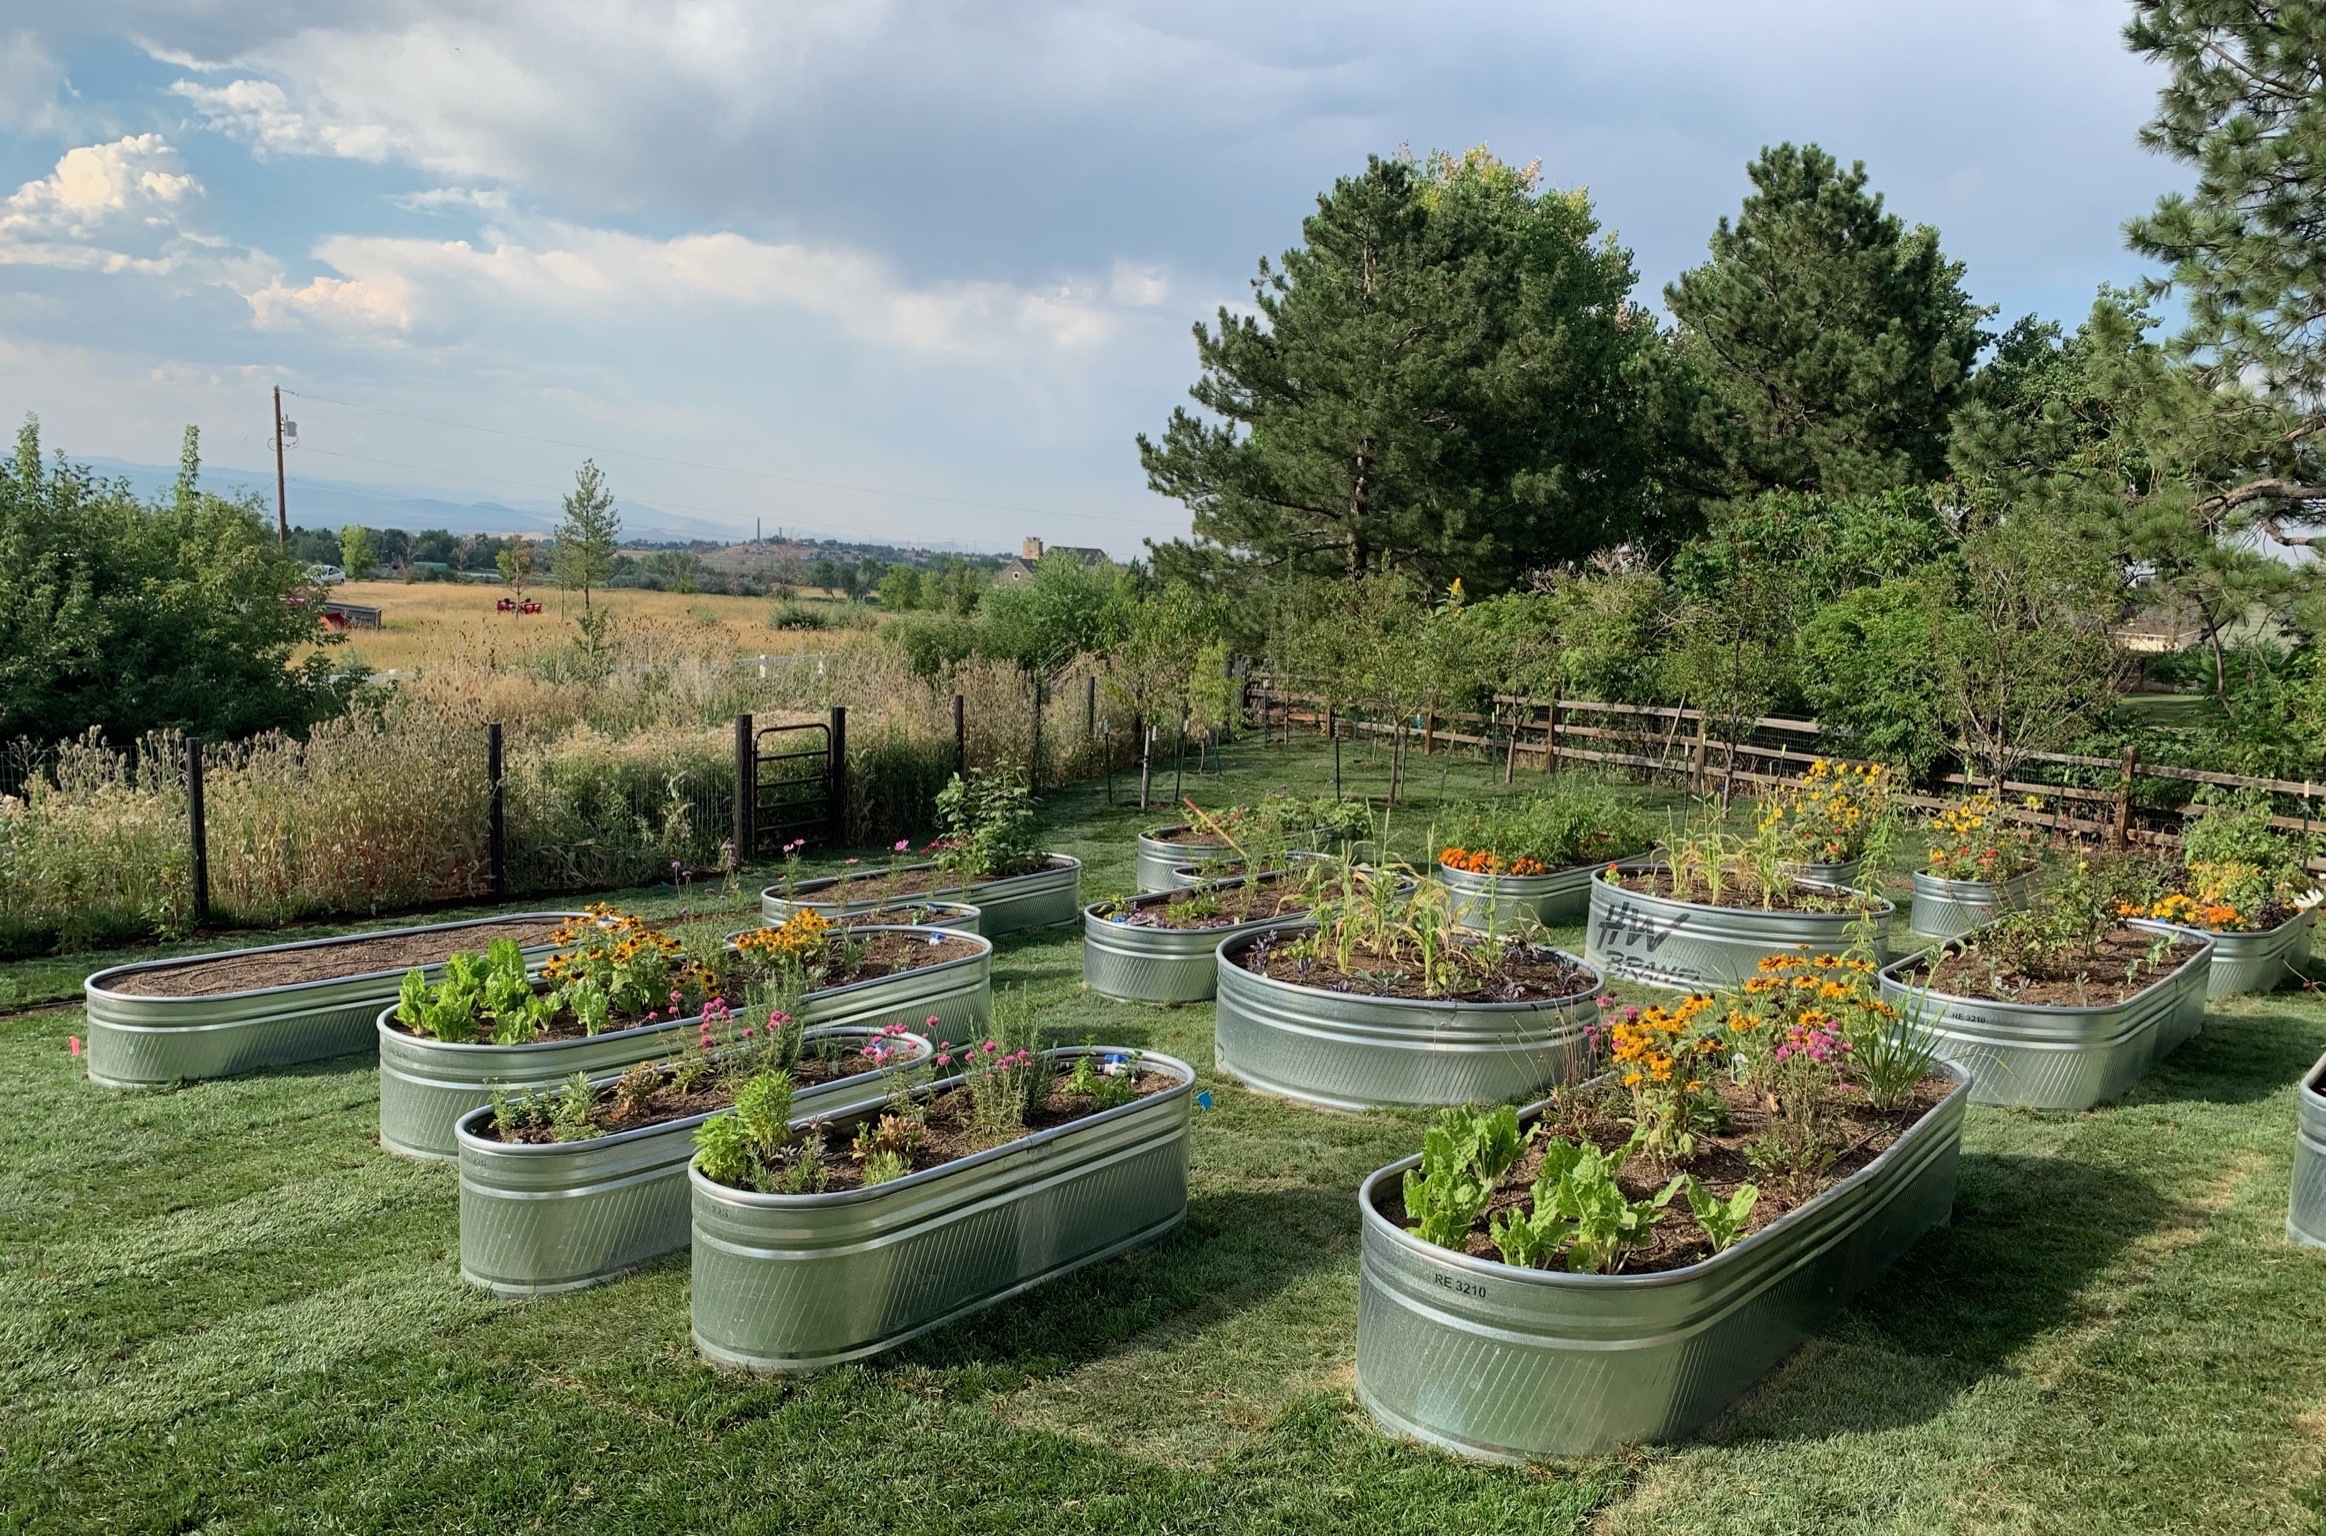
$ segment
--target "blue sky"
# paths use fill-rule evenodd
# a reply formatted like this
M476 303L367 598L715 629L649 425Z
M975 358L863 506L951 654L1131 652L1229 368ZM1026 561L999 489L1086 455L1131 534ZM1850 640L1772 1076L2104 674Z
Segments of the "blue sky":
M623 495L748 533L752 520L818 533L1013 546L1022 533L1126 553L1186 528L1183 510L1146 492L1131 437L1158 428L1194 376L1188 326L1244 299L1255 260L1292 244L1317 192L1376 152L1485 144L1561 187L1586 186L1654 301L1745 193L1744 165L1763 144L1789 138L1861 160L1901 216L1937 225L1980 301L2074 322L2100 283L2139 276L2119 226L2188 176L2136 146L2160 77L2121 48L2115 0L1640 0L1627 4L1150 4L682 3L351 3L0 3L0 412L39 411L49 441L76 454L168 463L182 422L199 422L215 463L261 467L272 384L298 392L294 476L431 485L481 500L553 497L589 448Z

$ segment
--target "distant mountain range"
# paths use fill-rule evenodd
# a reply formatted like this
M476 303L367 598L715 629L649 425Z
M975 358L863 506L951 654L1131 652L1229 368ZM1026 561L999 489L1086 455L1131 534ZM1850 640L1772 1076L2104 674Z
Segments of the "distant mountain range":
M293 526L334 529L351 522L374 528L443 529L454 533L547 534L561 518L559 503L547 499L480 500L459 491L419 484L341 482L296 475L288 484L288 514ZM727 525L657 509L650 504L625 498L619 502L625 539L740 541L746 536ZM177 468L93 456L82 461L101 475L127 480L135 493L145 499L168 494L176 482ZM275 505L274 475L204 466L202 487L230 496L250 492L271 512ZM983 546L933 540L917 546L940 551L991 552Z

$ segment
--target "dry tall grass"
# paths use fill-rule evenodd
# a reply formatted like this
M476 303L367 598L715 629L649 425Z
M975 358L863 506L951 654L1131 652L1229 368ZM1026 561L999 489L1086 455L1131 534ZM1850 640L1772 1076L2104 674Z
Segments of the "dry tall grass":
M851 634L822 653L736 665L719 641L689 626L635 622L615 626L595 653L571 644L530 653L519 662L457 646L441 661L301 741L277 734L204 751L212 910L219 920L268 925L307 915L373 913L485 893L489 888L485 724L503 724L505 849L512 893L576 891L642 884L717 865L732 828L732 717L749 712L761 725L824 719L835 704L849 708L846 837L859 845L930 832L933 797L956 766L951 700L964 697L969 765L1036 773L1052 785L1134 759L1128 723L1090 718L1088 682L1099 661L1081 657L1048 690L1036 749L1032 684L1013 667L972 662L935 681L920 678L892 646ZM23 796L0 801L0 951L71 948L181 931L191 916L191 886L182 741L162 736L120 753L89 737L61 747L53 771L32 777Z

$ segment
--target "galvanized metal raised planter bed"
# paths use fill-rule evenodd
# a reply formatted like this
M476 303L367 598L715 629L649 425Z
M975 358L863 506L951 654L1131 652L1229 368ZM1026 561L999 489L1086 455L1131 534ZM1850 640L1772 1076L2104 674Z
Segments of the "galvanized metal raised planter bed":
M2309 1070L2298 1087L2298 1118L2292 1170L2287 1235L2293 1242L2326 1249L2326 1056Z
M685 1169L694 1152L694 1134L710 1113L578 1142L513 1145L482 1134L490 1106L464 1114L456 1125L460 1178L460 1267L463 1278L504 1298L548 1294L600 1284L659 1255L684 1248L691 1238L690 1196ZM887 1072L872 1069L796 1090L793 1103L801 1114L836 1118L879 1106L886 1098ZM879 1035L868 1026L810 1029L802 1049L836 1048L854 1056ZM935 1048L924 1036L910 1033L890 1039L903 1051L891 1064L901 1068L929 1058ZM601 1089L619 1080L616 1073L595 1079Z
M866 1358L1052 1279L1170 1233L1185 1218L1192 1068L1174 1059L1149 1053L1142 1065L1177 1079L1167 1091L870 1189L793 1196L747 1193L712 1182L690 1165L693 1228L692 1331L697 1350L715 1363L761 1371L801 1373ZM1052 1059L1071 1058L1097 1048L1044 1051ZM934 1095L960 1080L949 1078L923 1091Z
M1238 860L1243 856L1230 845L1215 843L1180 843L1167 840L1171 834L1185 833L1193 830L1188 824L1173 824L1140 833L1137 838L1134 872L1137 892L1145 894L1179 889L1173 871L1183 865L1199 868L1208 864Z
M1117 1000L1157 1003L1205 1001L1215 996L1218 975L1217 948L1227 938L1285 924L1286 917L1275 916L1204 929L1177 929L1137 926L1118 922L1100 914L1101 902L1084 909L1084 981L1092 991ZM1121 905L1147 908L1165 903L1176 890L1141 896ZM1238 889L1246 883L1240 879L1217 882L1218 889Z
M865 917L885 917L887 921L876 924L852 923L856 927L889 926L909 926L940 929L976 935L981 933L981 911L975 905L958 902L919 901L899 904L893 907L868 907L864 911L845 914L850 919ZM737 941L746 934L760 930L756 927L732 930L725 936L724 945L731 953L737 951ZM906 916L919 915L920 921L906 923Z
M1580 921L1588 912L1592 877L1605 866L1603 861L1529 876L1482 874L1440 865L1439 875L1452 894L1453 913L1458 926L1475 931L1506 932L1527 921L1550 926Z
M2129 925L2197 943L2176 956L2178 967L2122 1003L2085 1007L2011 1003L1961 997L1914 986L1904 975L1922 956L1909 956L1881 971L1880 984L1883 999L1912 1016L1932 1037L1937 1056L1971 1074L1973 1102L2047 1110L2082 1110L2121 1096L2157 1062L2201 1029L2210 957L2210 939L2143 920ZM1931 952L1934 956L1961 945L1958 939Z
M1427 1245L1388 1220L1378 1203L1419 1157L1394 1163L1368 1177L1358 1195L1362 1227L1356 1385L1358 1399L1386 1430L1475 1458L1502 1462L1587 1454L1683 1436L1709 1422L1951 1212L1967 1086L1957 1071L1958 1086L1879 1157L1817 1197L1721 1253L1681 1270L1607 1276L1519 1268Z
M2002 913L2024 907L2041 882L2041 870L2031 870L2003 882L1988 882L1945 879L1920 870L1914 874L1909 926L1916 933L1943 940L1958 937L1997 918Z
M195 996L130 995L111 988L129 974L251 955L322 949L353 942L428 933L458 934L464 928L526 920L583 921L581 913L541 912L415 926L114 967L91 974L83 984L88 1023L88 1076L97 1085L119 1088L226 1077L258 1069L362 1052L371 1048L374 1021L383 1006L396 1000L406 967L230 993ZM553 951L553 946L537 945L523 951L533 969ZM423 968L432 982L443 974L439 965Z
M980 910L980 930L986 938L1073 921L1080 909L1080 861L1070 856L1050 854L1046 868L1031 873L970 884L965 892L956 885L927 892L928 899L958 901L975 905ZM868 912L897 903L894 897L859 900L839 899L851 883L883 878L888 870L880 868L847 875L800 882L788 899L778 886L762 891L762 912L766 922L779 923L794 910L807 908L828 917ZM899 872L936 869L933 863L899 865Z
M2190 927L2184 930L2211 940L2214 947L2207 985L2207 997L2218 998L2250 992L2268 992L2300 978L2310 958L2316 908L2303 910L2274 929L2258 932L2224 932Z
M1844 886L1855 885L1864 870L1865 860L1862 857L1838 862L1792 862L1782 866L1784 872L1797 879L1813 884Z
M1694 904L1627 889L1607 881L1603 869L1592 874L1585 958L1611 977L1671 990L1700 991L1734 985L1754 975L1761 957L1780 952L1814 955L1847 953L1866 914L1773 911ZM1894 904L1880 898L1873 913L1875 961L1886 961ZM1619 866L1624 874L1644 873L1654 867L1646 861L1631 861ZM1834 886L1836 895L1862 893Z
M450 1159L459 1153L454 1127L464 1115L489 1103L492 1087L536 1090L557 1084L579 1070L594 1077L667 1056L682 1043L679 1032L699 1025L699 1016L585 1037L511 1045L455 1044L420 1038L395 1027L392 1007L378 1015L382 1146L392 1153L419 1159ZM983 1028L990 1016L990 940L956 933L948 936L977 944L976 954L926 967L806 994L800 1014L806 1028L901 1023L916 1031L945 1030L962 1036ZM865 928L859 932L929 933L911 928Z
M1591 1055L1585 1033L1595 1020L1600 977L1593 971L1590 986L1568 997L1537 1002L1485 1003L1364 996L1282 982L1247 970L1239 959L1264 932L1297 935L1312 925L1281 922L1219 942L1216 953L1215 1062L1220 1069L1255 1089L1315 1106L1351 1110L1388 1106L1418 1107L1517 1101L1584 1075Z

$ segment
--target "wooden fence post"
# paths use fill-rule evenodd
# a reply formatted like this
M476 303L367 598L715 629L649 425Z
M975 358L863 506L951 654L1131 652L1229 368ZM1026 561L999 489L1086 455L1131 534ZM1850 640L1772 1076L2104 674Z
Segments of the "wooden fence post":
M206 838L206 816L202 743L198 737L189 735L186 740L187 762L187 794L191 859L191 923L197 930L208 925L210 918L210 897L208 877Z
M490 892L496 900L506 900L508 889L505 849L505 820L503 774L503 727L497 720L486 725L486 764L488 783L488 863Z
M958 693L953 696L952 710L953 726L956 750L956 773L965 776L967 771L966 752L967 741L965 717L965 698Z
M1707 776L1708 722L1705 713L1698 711L1697 728L1693 743L1690 781L1692 793L1703 794ZM1730 756L1732 767L1734 754L1732 749Z
M1543 771L1547 774L1555 772L1558 750L1557 737L1559 726L1560 700L1555 697L1548 702L1546 714Z
M734 716L733 720L735 781L732 826L735 862L739 868L756 854L756 747L753 715L745 713Z
M2112 841L2114 846L2121 849L2128 845L2133 784L2139 754L2137 745L2128 745L2124 750L2114 805Z
M1042 713L1045 691L1045 683L1038 673L1032 676L1032 722L1029 767L1030 792L1038 796L1041 790L1042 758Z
M835 705L830 709L827 775L827 803L828 837L832 847L845 846L847 798L846 707Z
M1434 749L1436 720L1434 709L1425 711L1425 718L1422 749L1425 756L1431 755Z
M1095 703L1096 693L1096 674L1091 672L1086 678L1085 743L1094 738L1096 727Z

